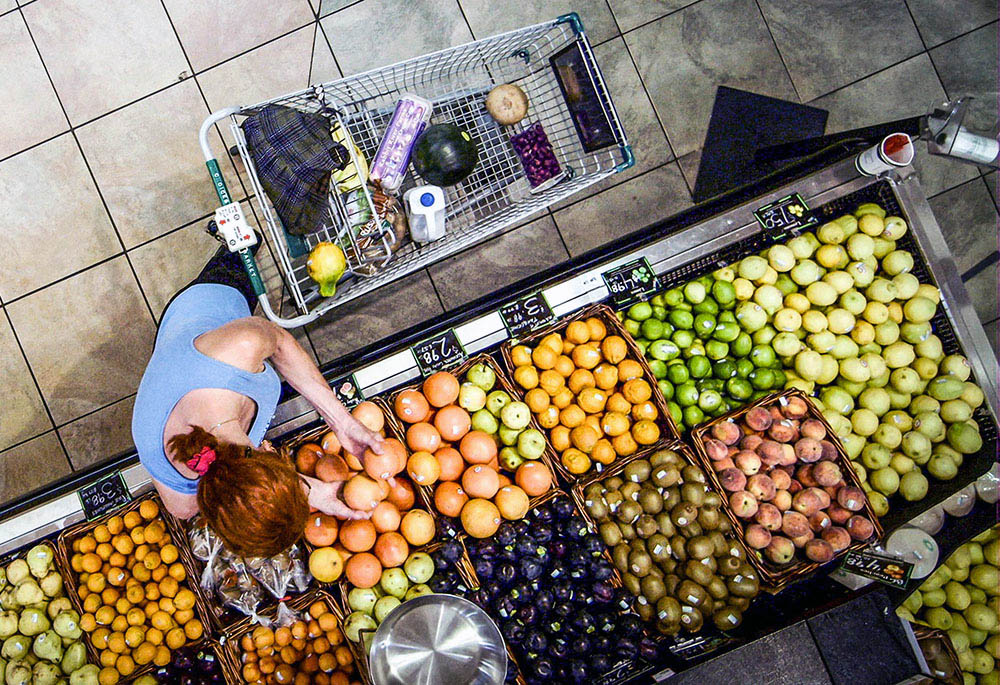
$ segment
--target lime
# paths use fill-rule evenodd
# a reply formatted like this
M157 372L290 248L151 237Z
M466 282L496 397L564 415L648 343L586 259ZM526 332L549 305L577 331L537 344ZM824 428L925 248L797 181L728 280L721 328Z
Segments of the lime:
M649 341L644 339L636 339L635 342L640 351L643 356L645 356L647 348L649 344Z
M726 281L716 280L712 286L712 297L721 305L732 304L736 298L735 289L731 283Z
M655 379L661 379L666 377L667 368L664 361L654 359L649 361L649 366Z
M652 306L647 302L640 302L633 305L628 309L627 314L628 318L641 322L644 321L652 316Z
M658 294L651 297L649 301L655 310L656 307L665 307L664 299L662 294Z
M757 367L769 367L775 362L776 358L773 348L768 345L763 345L759 344L754 346L750 351L749 356L750 361Z
M640 328L641 334L646 338L650 340L659 340L663 335L663 323L657 318L650 317L642 321Z
M735 315L732 311L721 311L716 319L721 323L723 322L728 323L736 323L737 321Z
M699 313L694 320L693 327L696 334L703 339L709 337L714 330L716 325L716 318L710 314L704 313Z
M626 318L623 323L626 330L630 335L634 337L639 335L641 324L637 321L630 318Z
M726 381L725 388L726 392L733 398L737 400L744 401L750 397L753 391L753 388L750 382L742 378L734 377Z
M760 399L768 395L770 391L760 390L755 390L750 397L750 401L755 402Z
M700 394L697 405L702 411L709 412L716 410L722 403L722 396L717 390L706 390Z
M736 338L730 345L730 352L736 357L746 357L751 350L753 345L751 337L745 332L741 331Z
M681 363L671 364L667 369L667 379L672 383L676 385L685 383L690 379L690 374L687 367Z
M674 387L668 380L662 379L658 381L658 386L661 392L666 400L671 400L674 396Z
M664 306L670 308L675 307L683 301L683 292L678 288L673 288L663 293L662 299Z
M705 343L705 354L711 359L716 361L724 358L728 355L729 347L726 343L715 340L710 340Z
M662 321L663 328L663 332L660 338L668 338L672 335L675 330L674 326L665 320Z
M758 367L750 373L748 379L754 388L760 390L767 390L773 387L774 383L774 377L773 373L770 369Z
M732 378L736 376L736 362L730 359L722 359L713 364L712 372L714 377L718 379L725 380Z
M683 420L686 426L694 426L704 421L704 414L700 408L694 405L686 407L683 411Z
M680 355L680 350L677 345L673 341L666 339L661 339L652 342L648 349L648 353L655 360L668 361L676 358Z
M694 317L691 312L678 309L674 309L667 314L667 321L677 329L691 329L694 321Z
M747 378L752 370L755 368L752 362L748 358L738 359L736 363L737 376L741 378Z
M720 341L728 343L736 340L740 333L740 329L737 323L733 322L720 322L716 324L715 328L711 333L712 337Z
M675 385L674 400L682 407L694 405L697 401L699 393L693 382L688 381L680 384Z
M752 336L753 343L756 345L769 345L777 334L777 330L770 325L766 325L755 331Z
M674 331L671 337L674 343L682 350L691 346L695 340L694 335L691 331L681 328Z
M661 305L657 305L653 304L652 307L652 316L656 319L662 321L665 319L667 310Z
M705 352L704 345L700 339L695 338L691 344L681 352L686 360L696 356L703 356Z
M787 377L784 371L780 369L770 369L773 376L772 389L783 389L787 381Z
M706 296L706 288L700 281L691 281L685 285L683 290L684 298L689 302L693 304L697 304L703 301Z
M699 355L689 358L687 364L691 377L696 378L706 378L711 372L711 362L706 356Z
M667 406L673 420L679 427L683 427L683 415L682 411L680 407L676 402L670 401Z

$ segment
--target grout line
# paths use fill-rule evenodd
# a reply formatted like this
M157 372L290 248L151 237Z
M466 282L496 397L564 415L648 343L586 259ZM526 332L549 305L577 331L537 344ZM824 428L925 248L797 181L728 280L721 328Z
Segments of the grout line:
M328 17L354 6L360 4L366 0L355 0L331 12L321 15L320 12L322 8L322 0L320 0L320 5L319 9L315 10L314 13L317 17L318 20Z
M667 12L662 15L650 20L640 23L626 31L622 31L622 36L626 33L630 33L636 30L650 25L668 17L683 11L701 2L701 0L693 0L687 4ZM615 18L616 25L621 29L614 11L612 11L612 14Z
M776 40L765 16L758 0L753 0L758 12L767 31L777 54L781 62L798 101L801 103L802 99L779 46Z
M308 87L312 82L312 76L315 58L319 25L317 20L313 24L313 35L310 43L311 47L309 57L309 65L307 71L307 77L305 85L302 87Z
M474 41L479 39L478 38L471 25L466 14L462 5L461 0L454 0L464 21Z
M448 313L449 309L445 304L443 298L440 293L428 266L431 265L426 265L420 269L427 277L430 282L441 307L443 313ZM453 256L457 256L463 253L460 252Z
M317 20L318 30L322 36L327 46L327 48L332 56L336 67L339 74L343 77L344 72L330 41L325 29L322 25L321 20Z
M907 0L903 0L903 4L907 11L912 21L922 46L932 66L939 84L946 97L948 97L948 92L937 66L930 54L930 49L925 41L911 9L909 7Z
M57 424L55 427L56 430L60 430L75 422L109 408L121 402L137 396L137 392L133 392L123 397L108 403L95 409L86 412L72 419L61 424Z
M558 224L555 215L563 212L568 209L585 201L593 198L624 184L675 164L683 181L684 177L683 171L680 168L679 158L674 158L652 168L645 170L606 188L605 188L594 194L578 198L561 207L553 212L553 219Z
M555 218L555 215L552 211L551 206L547 207L547 212L552 224L555 228L566 253L567 259L572 258L572 253L569 249L566 241L560 230L558 223ZM600 194L598 192L595 196Z

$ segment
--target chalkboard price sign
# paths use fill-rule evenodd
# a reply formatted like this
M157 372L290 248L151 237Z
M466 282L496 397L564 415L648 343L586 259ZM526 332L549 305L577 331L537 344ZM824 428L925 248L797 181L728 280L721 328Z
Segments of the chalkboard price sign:
M331 382L331 388L344 406L348 409L352 409L359 404L364 399L353 374L348 374L337 379Z
M616 309L622 309L647 298L659 289L659 283L658 278L644 256L603 273L602 277L608 289Z
M895 558L878 555L868 551L849 551L845 557L842 566L842 570L874 580L896 588L905 588L908 582L913 569L913 564Z
M754 211L754 215L764 231L773 239L779 240L789 236L792 231L813 225L818 222L810 212L807 205L799 193L794 193L761 207Z
M501 306L500 314L509 333L512 338L518 338L549 323L555 318L552 311L541 292L537 292Z
M453 329L449 329L440 334L417 343L411 349L421 373L425 377L437 371L444 370L459 364L465 360L467 356Z
M115 472L79 490L78 493L85 516L88 520L92 520L131 502L132 498L128 488L125 483L120 471Z

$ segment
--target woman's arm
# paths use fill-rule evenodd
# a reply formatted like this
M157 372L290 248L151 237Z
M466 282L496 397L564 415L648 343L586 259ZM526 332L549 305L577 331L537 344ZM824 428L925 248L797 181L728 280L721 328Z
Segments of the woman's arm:
M153 479L153 483L165 507L169 513L178 518L184 520L189 519L196 515L199 511L196 495L189 495L181 494Z
M366 519L371 517L371 512L364 512L350 508L339 499L339 493L343 483L338 481L332 482L326 482L307 476L300 476L306 484L309 506L326 514L341 519Z

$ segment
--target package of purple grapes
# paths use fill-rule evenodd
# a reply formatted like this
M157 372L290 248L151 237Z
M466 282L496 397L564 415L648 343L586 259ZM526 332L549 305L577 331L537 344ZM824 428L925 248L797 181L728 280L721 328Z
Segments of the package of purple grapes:
M540 186L548 182L547 187L554 184L556 179L561 178L563 173L551 144L541 124L536 122L521 132L511 137L512 146L520 159L525 170L528 181L533 191L541 190Z

